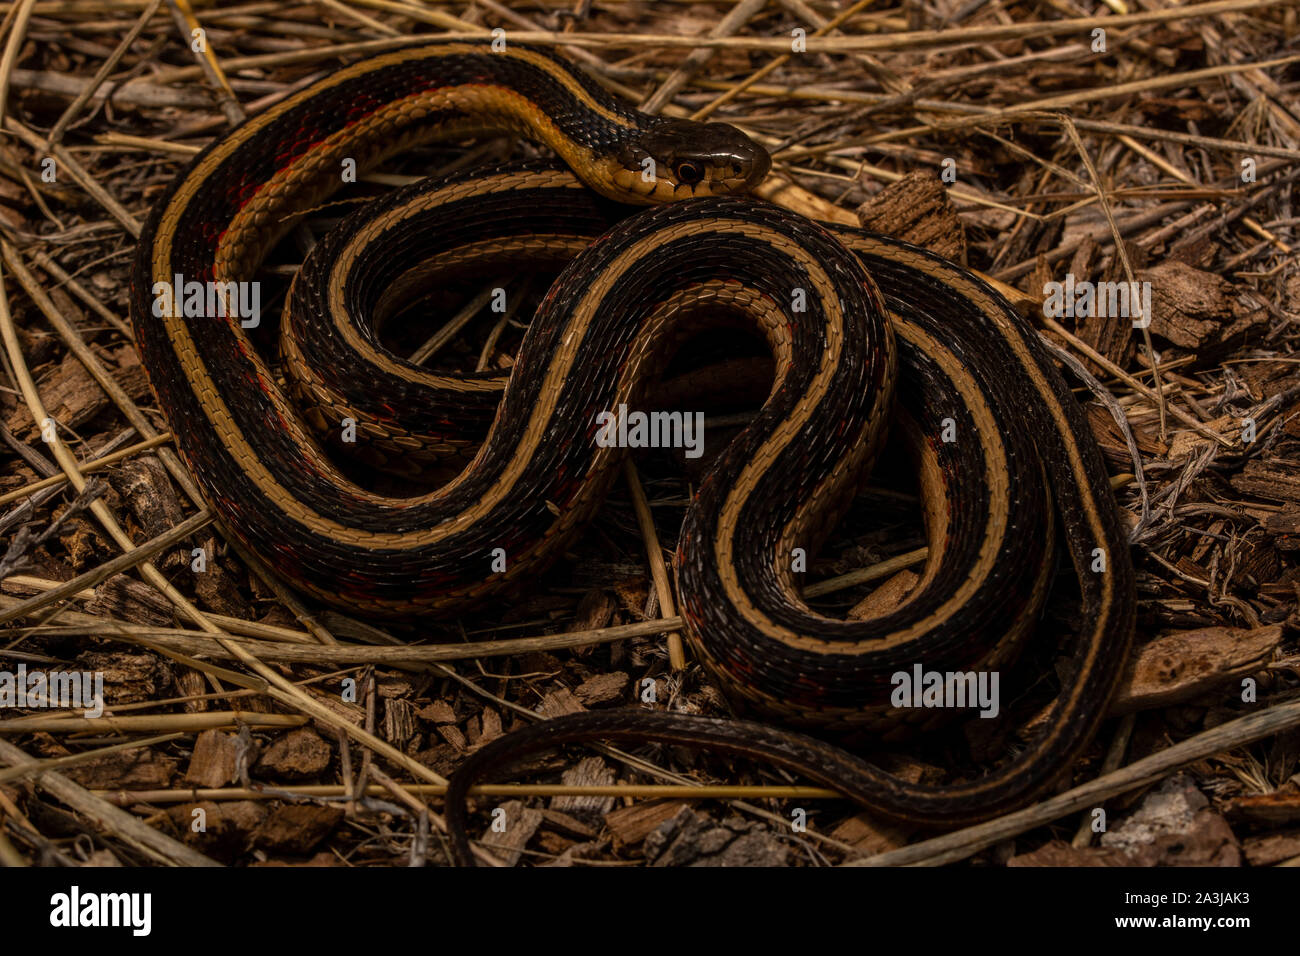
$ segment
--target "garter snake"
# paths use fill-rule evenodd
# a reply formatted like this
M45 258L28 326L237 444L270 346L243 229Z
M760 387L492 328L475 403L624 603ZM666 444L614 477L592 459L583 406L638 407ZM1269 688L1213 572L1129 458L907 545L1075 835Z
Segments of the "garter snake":
M528 751L571 740L636 738L687 742L772 758L890 817L939 825L979 820L1022 804L1068 768L1094 735L1123 663L1134 624L1133 574L1115 503L1081 411L1027 323L973 273L902 242L816 222L737 196L767 174L767 154L732 127L649 117L626 108L555 54L516 44L492 53L484 42L422 42L353 64L281 101L202 151L159 201L141 236L131 297L138 349L183 457L226 528L297 588L334 605L379 615L459 614L533 578L565 551L597 509L626 451L593 441L597 412L638 406L678 345L698 322L731 323L758 333L775 356L776 381L756 419L717 456L687 509L674 563L686 633L698 657L737 701L799 725L894 731L935 717L889 706L892 676L918 662L943 671L996 671L1012 663L1032 631L1047 594L1058 531L1075 570L1083 609L1060 668L1061 690L1031 744L1003 766L973 780L939 787L905 782L816 739L747 723L639 710L596 712L548 721L481 747L453 779L447 816L459 860L470 862L464 794L476 779ZM338 189L347 160L360 170L415 143L474 135L491 128L513 131L551 147L569 168L519 164L394 191L323 237L293 281L282 326L285 386L251 343L232 303L215 313L158 307L158 296L181 276L233 294L304 212ZM900 413L919 463L931 555L919 582L898 609L869 621L843 621L816 612L801 598L794 554L813 552L832 530L883 441L897 379ZM373 323L453 274L531 259L567 263L528 328L511 373L439 374L401 360L380 347ZM322 449L348 420L361 452L382 463L463 455L469 462L447 485L415 498L382 497L351 482ZM609 201L657 205L628 217Z

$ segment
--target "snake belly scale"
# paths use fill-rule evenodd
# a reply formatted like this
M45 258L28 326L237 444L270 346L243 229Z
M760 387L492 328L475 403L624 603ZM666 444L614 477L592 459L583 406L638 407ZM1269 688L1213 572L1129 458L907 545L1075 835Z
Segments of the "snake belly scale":
M1133 573L1116 506L1081 411L1029 326L977 275L902 242L813 221L738 195L764 177L767 154L732 127L649 117L625 107L557 55L516 44L501 54L476 41L416 43L344 68L244 123L201 153L159 201L141 236L131 299L137 346L184 458L226 528L297 588L329 603L378 616L457 615L533 578L563 553L597 510L627 451L594 442L596 413L639 404L682 340L703 321L732 323L762 337L777 363L772 391L751 425L718 455L687 509L674 563L686 633L699 659L739 703L798 725L893 732L907 720L888 704L890 675L919 661L948 671L1008 668L1032 633L1047 595L1058 535L1075 569L1083 611L1061 668L1061 690L1035 739L1015 758L979 778L936 787L907 783L817 739L744 722L638 710L597 712L546 722L480 748L456 776L447 800L457 858L470 863L464 803L469 786L521 754L570 740L653 739L688 742L781 762L889 817L939 825L976 821L1021 805L1069 767L1091 740L1117 682L1134 626ZM363 168L415 143L474 135L487 129L513 130L552 148L567 166L515 165L396 191L325 236L293 281L282 328L286 390L234 317L178 314L154 307L160 282L250 282L274 242L337 187L344 158ZM884 438L897 382L899 413L919 463L931 556L916 587L897 610L868 622L819 615L802 599L789 557L797 547L812 552L835 527ZM460 269L531 259L568 262L528 328L511 373L438 374L399 359L380 347L373 322ZM415 498L387 498L353 484L325 454L319 436L345 415L355 420L373 457L460 457L469 463L447 485ZM488 570L497 548L507 556L504 574ZM616 203L658 204L629 217ZM949 423L961 440L934 438Z

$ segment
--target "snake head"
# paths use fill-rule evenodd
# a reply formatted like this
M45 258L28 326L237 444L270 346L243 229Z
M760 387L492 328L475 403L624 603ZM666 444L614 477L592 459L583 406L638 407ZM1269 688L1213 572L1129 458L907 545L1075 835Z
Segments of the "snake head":
M702 123L659 116L627 141L617 153L617 163L611 174L619 199L641 203L658 203L694 197L724 196L745 193L758 184L770 170L771 160L766 150L735 127L722 123Z

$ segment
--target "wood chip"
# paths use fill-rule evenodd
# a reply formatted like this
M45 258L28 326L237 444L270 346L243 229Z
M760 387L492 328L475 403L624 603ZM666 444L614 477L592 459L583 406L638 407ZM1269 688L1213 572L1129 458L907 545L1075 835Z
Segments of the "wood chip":
M460 752L464 752L468 746L468 741L464 732L458 727L454 725L438 725L437 730L438 734L452 747Z
M104 703L109 706L157 700L170 685L170 672L157 657L150 653L110 652L87 649L77 656L77 670L103 676Z
M888 823L867 813L860 813L843 821L830 831L829 836L838 841L849 844L862 851L862 855L871 855L904 846L913 828Z
M630 678L627 673L619 671L597 675L585 681L574 690L574 695L580 703L588 707L615 701L625 697Z
M548 719L564 715L583 712L586 708L582 704L566 687L547 693L540 704L536 709L537 713Z
M589 756L582 759L562 774L561 783L572 786L608 786L616 782L615 771L606 765L604 759L598 756ZM614 804L615 797L587 796L556 796L551 798L549 805L551 809L583 816L598 818L607 812Z
M515 866L523 856L523 851L543 821L543 813L538 809L527 807L519 800L510 800L493 809L494 820L484 832L480 840L489 851L508 866ZM496 811L504 811L503 816Z
M105 754L86 763L70 766L62 771L65 776L88 789L162 789L170 787L178 769L179 759L161 754L152 747Z
M436 700L427 704L416 711L416 715L419 719L437 724L455 724L459 720L451 704L445 700Z
M864 598L851 608L846 616L848 620L863 621L885 616L891 613L901 605L920 579L916 573L907 568L890 577L874 589Z
M239 749L237 735L217 730L208 730L198 734L184 780L191 786L203 788L218 788L234 782L238 776L237 766Z
M1241 853L1234 834L1225 819L1210 808L1207 799L1196 786L1189 775L1179 773L1145 795L1135 811L1112 824L1100 837L1101 846L1120 850L1137 866L1240 866Z
M1152 314L1150 329L1152 334L1205 358L1207 352L1230 344L1239 345L1267 323L1267 310L1251 308L1240 302L1234 287L1220 276L1194 268L1178 260L1170 260L1136 274L1137 281L1151 283Z
M253 840L253 834L270 813L270 806L264 801L245 800L241 801L210 801L180 804L168 808L167 814L184 843L216 859L230 862L246 852Z
M384 709L383 735L385 740L400 747L412 738L419 730L419 725L416 719L416 708L411 702L404 699L396 698L385 701Z
M336 694L321 693L313 688L306 688L316 702L330 709L337 716L357 727L362 727L365 722L365 710L358 704L341 700ZM313 718L313 724L320 733L333 737L337 736L338 729Z
M1118 849L1099 847L1076 847L1059 840L1054 840L1033 851L1013 856L1007 860L1007 867L1104 867L1141 865Z
M1300 473L1294 461L1287 458L1266 457L1253 459L1247 462L1241 472L1230 479L1232 487L1244 495L1271 499L1292 504L1300 504Z
M545 826L558 831L566 836L576 840L594 840L598 835L598 831L569 814L550 808L542 808L541 811Z
M914 243L947 258L963 263L967 260L965 231L944 185L934 173L919 170L906 175L857 208L857 218L863 228Z
M1252 866L1271 866L1286 860L1300 857L1300 830L1293 830L1283 833L1278 833L1250 838L1243 842L1242 849L1248 863Z
M690 805L683 801L669 800L667 801L639 801L631 805L612 810L605 814L604 822L613 834L617 845L634 846L640 843L663 822L672 818L682 809Z
M329 766L333 751L317 732L309 727L301 727L279 736L266 750L255 764L255 768L260 774L293 780L313 778L319 775Z
M1225 814L1231 821L1272 826L1300 823L1300 789L1294 784L1289 784L1271 793L1244 795L1230 800L1225 807Z
M86 605L86 613L94 614L152 627L170 627L174 622L171 604L163 594L151 586L124 574L118 574L107 579L97 586L95 599Z
M310 852L316 845L333 831L344 818L344 810L338 807L307 804L295 804L276 807L258 827L251 837L254 846L267 852L302 854Z
M1277 625L1252 629L1215 627L1160 636L1144 645L1131 657L1119 691L1111 709L1113 715L1184 702L1220 688L1226 693L1239 693L1239 689L1223 687L1228 683L1258 672L1271 660L1282 639L1282 626Z
M75 355L68 353L58 365L38 382L38 392L48 416L53 419L63 437L67 436L67 429L75 430L80 428L109 406L108 398ZM9 416L6 423L8 428L24 442L40 443L41 427L33 421L24 403L17 407Z

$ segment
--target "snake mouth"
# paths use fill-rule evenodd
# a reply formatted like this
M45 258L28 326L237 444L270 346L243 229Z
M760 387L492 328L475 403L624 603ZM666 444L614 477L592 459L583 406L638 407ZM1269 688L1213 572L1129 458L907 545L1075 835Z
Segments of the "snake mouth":
M733 196L746 194L762 177L751 177L723 171L716 175L709 175L697 183L677 182L667 177L647 177L639 171L618 168L611 174L611 188L600 190L610 197L621 202L645 205L668 203L689 199Z

